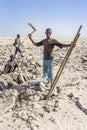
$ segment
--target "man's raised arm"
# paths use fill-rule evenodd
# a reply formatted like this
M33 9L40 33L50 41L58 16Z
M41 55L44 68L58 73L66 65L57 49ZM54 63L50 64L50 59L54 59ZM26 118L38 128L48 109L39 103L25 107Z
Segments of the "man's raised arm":
M36 42L32 39L31 34L28 34L29 38L34 45L36 46Z

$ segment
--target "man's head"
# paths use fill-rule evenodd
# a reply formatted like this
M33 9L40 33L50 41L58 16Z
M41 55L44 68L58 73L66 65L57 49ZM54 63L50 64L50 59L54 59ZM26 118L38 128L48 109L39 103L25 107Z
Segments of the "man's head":
M17 34L17 38L20 38L20 34Z
M50 37L52 33L52 29L51 28L47 28L45 33L47 38L51 38Z
M15 55L10 55L10 60L13 61L15 57L13 56Z

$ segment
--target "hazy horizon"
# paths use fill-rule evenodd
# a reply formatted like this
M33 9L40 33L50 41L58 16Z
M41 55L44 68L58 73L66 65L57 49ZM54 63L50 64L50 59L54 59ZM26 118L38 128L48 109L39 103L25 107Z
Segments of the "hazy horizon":
M46 0L37 0L39 1L31 0L0 0L0 17L1 15L0 24L0 37L15 37L17 33L18 34L21 34L20 35L25 37L26 35L32 31L32 29L26 24L29 22L30 22L37 28L37 32L36 32L32 35L35 37L45 37L45 29L49 27L52 28L53 36L54 37L74 37L74 36L78 29L80 25L84 25L83 26L81 33L81 37L86 37L87 33L87 14L86 16L87 8L87 0Z

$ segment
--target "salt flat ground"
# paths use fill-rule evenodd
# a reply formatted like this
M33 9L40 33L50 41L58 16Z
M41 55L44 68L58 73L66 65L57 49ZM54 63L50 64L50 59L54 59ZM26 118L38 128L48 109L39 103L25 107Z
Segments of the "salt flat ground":
M85 39L80 39L77 43L66 64L62 74L57 84L61 89L61 92L56 96L49 100L36 101L24 100L21 101L21 105L22 106L18 107L15 101L15 106L12 107L8 109L7 108L11 103L14 100L7 100L9 99L8 95L9 92L15 90L15 86L23 88L22 87L27 84L27 87L30 82L37 82L41 80L42 80L42 68L43 64L42 63L43 57L42 53L43 49L42 47L37 47L33 46L29 40L28 38L21 48L23 52L23 61L26 62L32 59L32 61L36 62L38 61L41 66L42 67L37 67L37 74L36 78L35 76L36 75L31 73L33 78L30 78L27 82L28 83L21 84L19 85L14 79L13 81L14 77L19 73L15 72L10 74L4 74L0 75L0 82L3 82L5 86L5 89L0 91L0 130L53 130L87 130L87 39L83 38ZM15 49L13 46L14 38L0 38L0 71L2 71L3 70L5 65L11 54L14 54ZM68 50L68 48L58 49L60 48L56 47L54 49L54 75L56 75L56 73L64 57ZM59 38L58 40L64 44L70 43L73 40L70 38ZM25 73L29 72L28 75L31 77L29 69L31 67L27 65L26 70L23 67L22 72ZM6 88L7 87L9 82L10 82L14 85L14 89ZM8 97L4 97L4 93L6 93ZM37 38L36 41L40 41L40 38ZM20 57L19 54L18 57Z

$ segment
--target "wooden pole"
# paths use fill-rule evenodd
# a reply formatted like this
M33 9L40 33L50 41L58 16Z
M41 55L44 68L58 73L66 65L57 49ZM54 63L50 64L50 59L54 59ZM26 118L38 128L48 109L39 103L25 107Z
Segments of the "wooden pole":
M64 60L63 60L57 73L52 84L48 93L45 99L49 99L49 98L51 95L60 77L66 63L75 45L80 35L80 31L82 27L83 26L80 26L76 35L72 43L71 44L71 45L65 57L64 56Z

